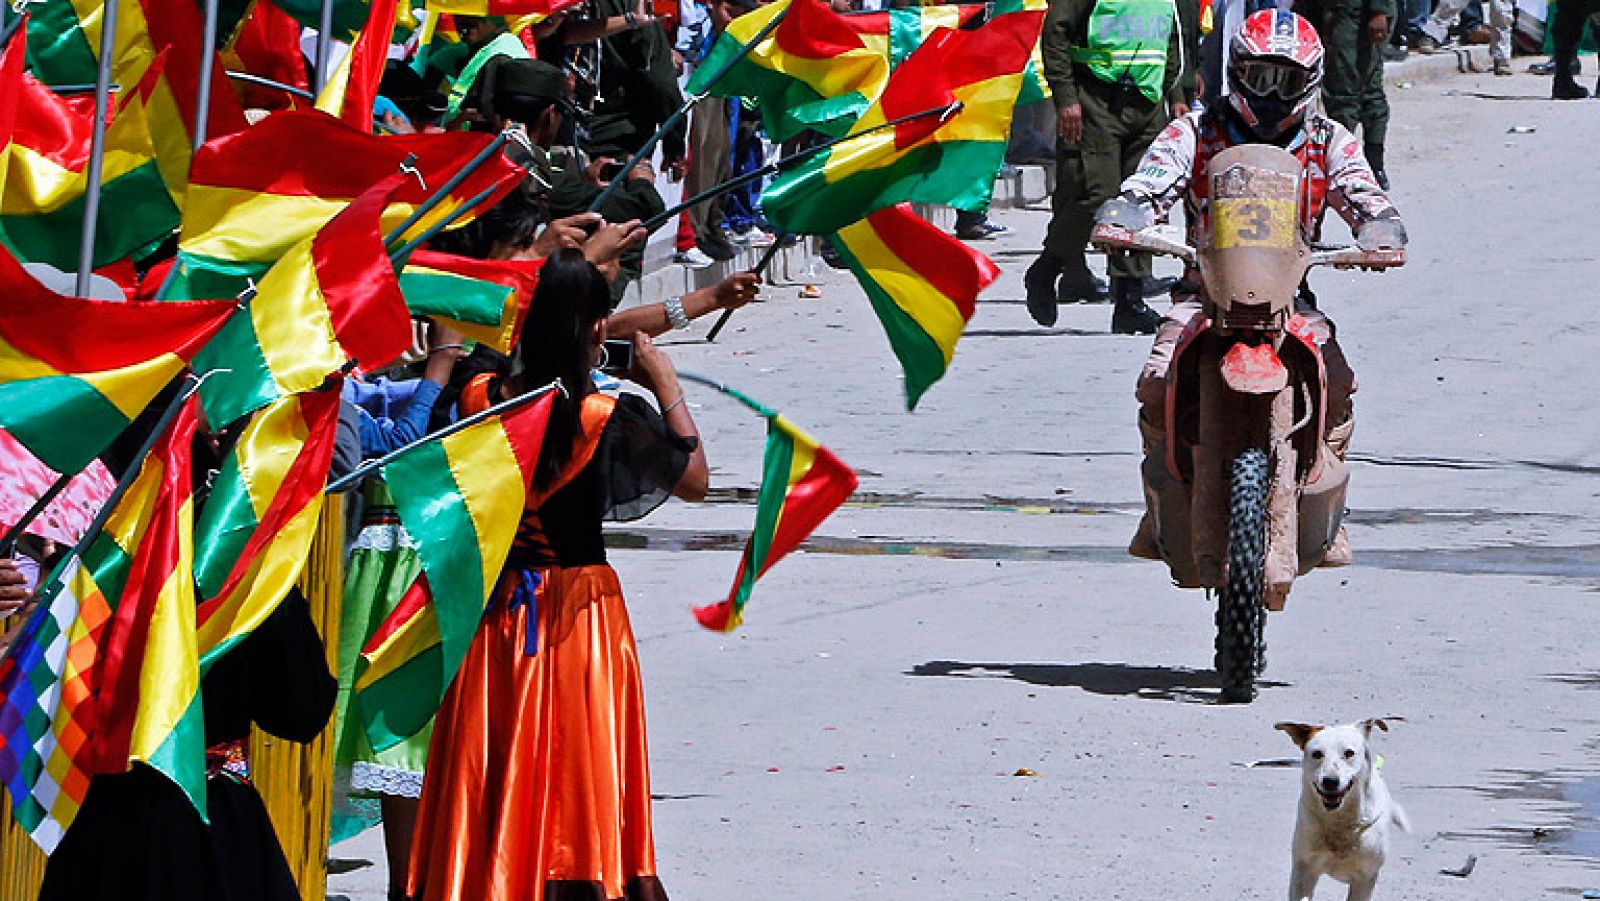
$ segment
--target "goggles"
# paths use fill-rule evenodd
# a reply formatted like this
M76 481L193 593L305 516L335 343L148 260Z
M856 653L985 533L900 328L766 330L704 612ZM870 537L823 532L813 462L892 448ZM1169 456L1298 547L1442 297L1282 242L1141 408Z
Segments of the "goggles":
M1235 82L1239 88L1255 96L1263 97L1275 95L1285 100L1298 100L1305 96L1312 82L1313 72L1299 66L1264 60L1251 60L1238 63L1232 68Z

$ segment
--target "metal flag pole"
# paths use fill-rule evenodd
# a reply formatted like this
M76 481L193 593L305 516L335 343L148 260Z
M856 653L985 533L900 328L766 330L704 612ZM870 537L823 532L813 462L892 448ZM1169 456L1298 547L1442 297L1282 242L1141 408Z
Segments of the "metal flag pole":
M558 379L542 387L510 398L475 414L460 419L397 449L382 457L365 462L347 474L328 484L324 493L333 494L353 485L370 473L383 467L423 445L440 440L494 416L524 405L555 391L567 391Z
M442 220L429 228L412 240L390 253L390 258L397 266L403 266L417 247L431 239L489 198L500 186L491 185L459 207Z
M504 130L461 169L453 175L431 196L410 215L402 224L386 235L384 240L386 245L392 245L402 237L405 232L421 220L482 165L504 146L510 136L510 130Z
M216 66L218 11L219 0L204 0L204 30L202 38L200 81L198 85L192 149L197 151L206 141L214 70Z
M95 94L95 111L83 215L78 269L75 275L75 296L82 297L88 294L93 266L103 173L106 121L109 102L112 64L115 51L117 3L108 2L103 5L100 51Z
M773 244L769 247L751 270L756 276L761 276L790 236L786 234L774 235ZM705 340L709 343L713 343L721 330L725 327L734 311L730 308L723 311L706 336Z
M589 212L599 212L618 187L641 161L648 159L663 138L689 111L709 94L711 88L725 76L776 28L788 13L788 6L779 12L707 81L702 91L689 97L681 107L668 117L652 136L624 165L619 176L612 181L590 206Z
M315 94L307 90L247 72L228 70L224 75L232 79L271 88L299 97L309 100L315 100Z
M331 34L333 23L334 0L322 0L318 28L316 68L313 91L319 97L328 80L328 60L331 47Z

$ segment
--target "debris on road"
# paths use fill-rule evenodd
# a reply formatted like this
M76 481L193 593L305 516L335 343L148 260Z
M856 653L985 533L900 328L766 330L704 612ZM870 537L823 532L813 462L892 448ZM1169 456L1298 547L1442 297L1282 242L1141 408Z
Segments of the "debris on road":
M1457 869L1440 869L1441 874L1461 878L1466 878L1470 876L1474 869L1478 859L1476 855L1469 855L1464 865Z

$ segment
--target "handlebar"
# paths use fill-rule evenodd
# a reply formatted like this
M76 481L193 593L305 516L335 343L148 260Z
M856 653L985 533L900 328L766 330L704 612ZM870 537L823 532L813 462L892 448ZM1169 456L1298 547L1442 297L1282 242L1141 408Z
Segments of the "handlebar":
M1325 265L1340 269L1360 269L1381 270L1403 266L1407 260L1404 248L1368 250L1352 246L1325 249L1313 252L1310 263L1312 267Z
M1191 265L1197 265L1197 251L1189 245L1172 241L1152 229L1134 231L1117 225L1098 224L1091 234L1091 243L1102 250L1143 252L1176 257ZM1309 267L1330 266L1341 269L1361 269L1380 270L1399 267L1406 263L1405 248L1366 250L1355 246L1320 248L1310 254Z

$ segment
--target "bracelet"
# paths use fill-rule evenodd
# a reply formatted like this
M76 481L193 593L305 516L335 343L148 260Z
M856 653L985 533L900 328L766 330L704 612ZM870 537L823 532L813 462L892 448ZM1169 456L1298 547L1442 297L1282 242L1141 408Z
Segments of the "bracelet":
M686 395L680 393L680 397L662 409L661 414L664 419L671 411L684 403Z
M631 30L639 28L638 16L631 10L624 11L623 17L627 26Z
M684 308L682 295L668 298L663 304L670 326L674 330L682 330L690 327L691 321Z
M437 351L446 350L460 350L464 351L466 348L464 344L458 343L447 343L431 347L428 351L429 357Z

